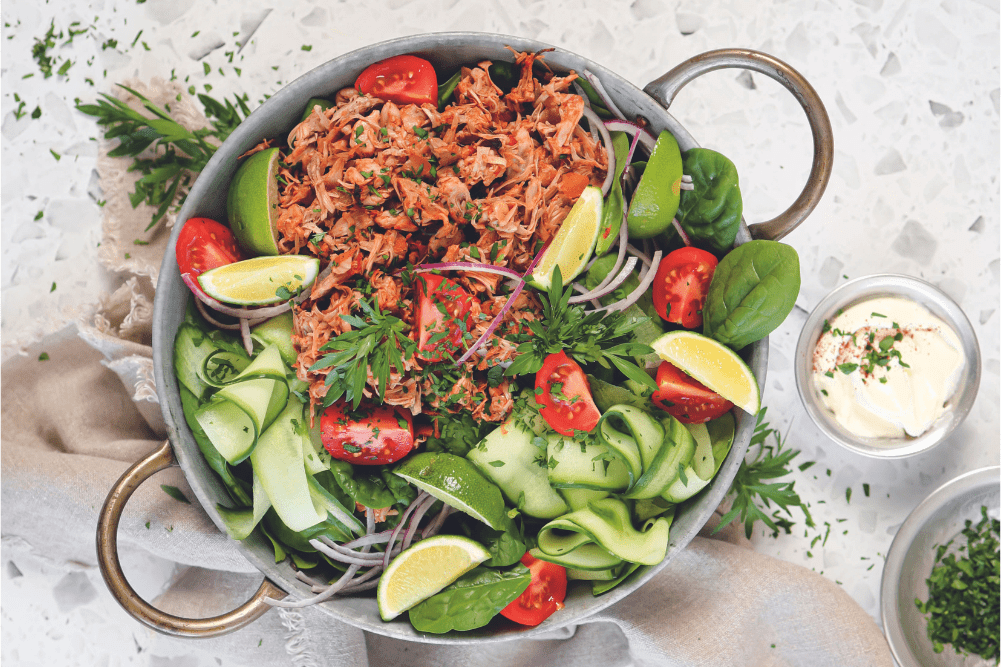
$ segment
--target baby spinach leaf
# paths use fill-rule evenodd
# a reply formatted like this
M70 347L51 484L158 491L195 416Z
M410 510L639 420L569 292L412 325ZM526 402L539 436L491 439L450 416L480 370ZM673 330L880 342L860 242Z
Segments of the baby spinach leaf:
M494 530L480 521L465 517L461 519L460 529L465 535L478 542L490 553L492 557L483 564L492 567L504 567L517 563L528 550L528 546L522 529L517 520L507 518L504 526L505 530Z
M435 595L412 607L409 612L410 622L417 631L439 634L455 630L464 631L482 627L525 590L531 582L531 572L523 565L519 563L502 571L480 566L475 568Z
M736 350L765 337L780 325L793 308L800 289L800 272L798 255L792 247L775 241L755 240L736 247L721 260L712 278L703 311L703 333Z
M678 212L676 217L694 245L720 256L728 252L733 246L740 224L742 212L742 201L736 168L728 158L712 150L694 147L682 155L684 174L691 176L694 190L682 190Z
M386 485L378 471L365 471L347 462L332 459L330 470L341 489L354 501L371 508L379 508L388 507L396 503L396 498Z
M394 474L385 466L381 466L381 476L383 481L396 500L396 502L404 507L409 506L417 497L417 490L404 479Z
M471 448L477 445L488 431L492 429L492 425L477 422L468 412L458 414L443 414L437 418L441 436L429 438L426 444L426 451L443 451L460 456L465 456Z

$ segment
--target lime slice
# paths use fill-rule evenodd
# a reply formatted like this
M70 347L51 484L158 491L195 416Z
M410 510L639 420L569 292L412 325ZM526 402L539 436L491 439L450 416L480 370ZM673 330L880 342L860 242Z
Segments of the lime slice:
M391 620L418 603L434 595L482 562L490 558L489 552L478 543L466 537L449 535L439 535L422 540L400 553L381 576L377 591L377 600L381 617L385 621Z
M672 223L680 204L681 181L683 174L682 158L677 141L671 133L665 130L659 135L642 176L633 194L627 214L627 223L630 238L642 239L651 238L666 230Z
M480 473L473 464L463 457L443 452L425 452L408 458L393 472L447 504L468 514L496 530L502 530L507 518L505 505L499 488Z
M672 331L664 334L649 344L662 359L670 362L710 389L750 414L756 414L760 408L760 390L752 371L736 353L713 339L691 331Z
M589 185L584 190L568 214L531 275L526 277L526 282L539 289L548 290L551 284L553 271L556 266L560 267L563 284L566 285L583 271L593 252L602 223L603 196L600 189Z
M279 149L275 147L254 153L242 163L231 181L227 197L227 208L229 225L240 245L252 255L279 255L276 224L279 217L278 203L279 199L277 184Z
M296 255L285 255L273 257L258 257L229 264L204 272L198 276L198 282L208 295L224 303L249 306L275 304L289 299L312 285L320 271L318 258Z

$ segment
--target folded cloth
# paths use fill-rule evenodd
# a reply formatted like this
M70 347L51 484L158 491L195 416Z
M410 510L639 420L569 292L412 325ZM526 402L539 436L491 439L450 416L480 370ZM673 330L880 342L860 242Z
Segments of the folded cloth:
M713 523L643 587L574 628L562 628L545 639L503 641L483 646L443 646L406 642L366 633L336 620L319 608L272 610L251 625L224 637L195 641L149 634L149 651L155 655L182 654L192 645L233 662L255 665L516 665L527 664L603 666L788 665L869 667L894 664L877 624L840 587L808 569L756 553L734 525L709 538ZM96 563L94 544L98 512L111 486L132 463L163 443L165 429L152 379L151 306L159 262L166 245L164 233L158 249L126 264L108 264L128 278L118 291L102 300L96 312L8 358L0 370L2 486L4 545L16 541L53 561L93 567ZM150 554L185 566L153 604L167 612L194 618L221 613L246 601L262 579L227 536L219 532L200 506L179 501L160 488L175 487L188 499L195 499L178 468L160 472L134 493L120 523L118 547L123 560L130 553ZM104 241L107 258L126 256L113 250L146 226L150 211L131 209L126 196L135 177L102 153L99 169L108 202ZM165 84L152 87L131 83L160 105L181 92Z

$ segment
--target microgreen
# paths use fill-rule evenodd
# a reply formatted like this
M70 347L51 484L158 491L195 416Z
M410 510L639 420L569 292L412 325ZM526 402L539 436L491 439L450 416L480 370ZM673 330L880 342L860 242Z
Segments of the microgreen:
M403 320L382 312L375 302L371 305L363 300L358 303L364 317L353 315L341 315L342 319L353 328L326 343L320 350L329 353L319 358L308 370L313 371L328 369L325 382L328 388L324 401L325 408L342 397L351 402L356 409L360 404L368 378L369 368L378 385L378 397L385 396L391 368L402 374L405 370L403 359L410 358L416 349L416 343L407 336L410 327Z
M586 312L582 305L568 303L574 289L569 286L564 292L561 272L558 265L554 270L549 294L538 294L543 306L543 319L528 322L530 334L514 334L509 338L518 344L519 355L505 373L509 376L531 374L540 370L547 355L565 350L577 363L596 363L606 369L615 368L628 378L656 390L656 385L651 377L632 361L632 357L652 353L653 349L646 345L627 342L629 333L647 319L628 320L622 312Z

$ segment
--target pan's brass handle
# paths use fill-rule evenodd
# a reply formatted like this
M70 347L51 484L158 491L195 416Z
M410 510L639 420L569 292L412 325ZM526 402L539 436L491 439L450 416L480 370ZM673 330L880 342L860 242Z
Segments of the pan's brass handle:
M643 90L666 108L670 106L679 90L692 80L705 73L723 68L740 68L759 72L779 82L795 96L805 111L810 125L814 144L814 155L810 175L800 195L786 211L770 221L749 225L752 238L776 240L786 235L802 222L818 204L831 176L833 165L833 133L827 112L817 93L801 74L784 62L764 53L746 49L723 49L704 53L687 60L647 85Z
M286 593L266 579L251 599L233 611L215 617L202 619L187 619L162 612L140 598L125 578L117 553L117 531L126 502L140 484L157 472L176 464L169 440L159 448L135 464L123 474L108 494L99 516L97 531L97 556L102 576L114 597L130 615L153 630L170 635L184 637L213 637L234 631L254 621L272 607L265 602L265 598L284 599Z

